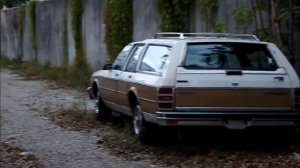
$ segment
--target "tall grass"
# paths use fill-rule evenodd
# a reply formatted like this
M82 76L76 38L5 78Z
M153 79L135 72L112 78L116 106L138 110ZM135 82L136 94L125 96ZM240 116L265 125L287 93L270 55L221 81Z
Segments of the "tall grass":
M34 77L35 78L49 80L57 82L66 86L78 88L76 89L82 89L86 87L89 83L89 78L91 74L91 70L86 68L78 68L70 67L72 68L68 69L65 67L52 67L49 62L46 63L42 65L37 62L36 60L25 62L21 62L13 59L13 60L8 59L7 57L1 56L0 60L1 64L1 68L6 68L11 69L24 76L30 78Z

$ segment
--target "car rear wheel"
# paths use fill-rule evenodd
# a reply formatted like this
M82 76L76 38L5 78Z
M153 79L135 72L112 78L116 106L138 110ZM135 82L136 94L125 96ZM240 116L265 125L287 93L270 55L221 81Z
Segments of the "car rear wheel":
M99 93L98 91L97 93L97 98L95 106L96 118L98 120L103 122L108 121L106 120L110 117L111 113L110 109L109 109L106 107L104 102Z
M146 123L143 117L143 115L141 107L138 105L136 105L133 110L133 116L132 123L133 133L136 139L141 140L139 141L145 142L147 139L149 132L149 128L150 130L148 123Z

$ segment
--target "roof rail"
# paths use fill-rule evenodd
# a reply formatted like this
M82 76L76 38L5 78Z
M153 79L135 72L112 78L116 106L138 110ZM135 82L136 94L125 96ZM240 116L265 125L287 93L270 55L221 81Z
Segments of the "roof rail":
M178 39L195 38L221 38L238 39L249 40L260 41L255 35L249 34L242 34L224 33L188 33L170 32L164 32L162 33L156 33L154 37L154 38L159 39Z

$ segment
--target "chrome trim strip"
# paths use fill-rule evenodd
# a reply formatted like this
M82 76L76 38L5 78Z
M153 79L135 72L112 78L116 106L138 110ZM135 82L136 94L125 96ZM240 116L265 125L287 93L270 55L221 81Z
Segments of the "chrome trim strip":
M152 113L144 112L143 113L143 114L145 121L153 123L156 123L157 121L156 115Z
M147 101L153 103L157 103L157 101L148 99L147 98L139 97L137 98L144 101Z
M127 95L127 93L119 91L104 87L99 87L102 89L114 92L114 93L118 93L122 94ZM147 98L139 97L139 99L153 103L157 103L157 101L148 99Z
M179 89L190 90L198 89L201 90L213 90L211 89L217 90L221 90L219 89L226 90L270 90L275 91L273 90L278 91L290 91L291 88L280 88L264 87L241 87L237 88L229 87L231 88L227 87L182 87L178 86L177 88L176 86L176 91L181 90Z
M107 106L111 109L118 112L119 113L125 114L126 115L131 116L132 114L130 109L124 106L119 105L108 101L104 101Z
M281 107L277 108L271 107L176 107L176 110L181 111L288 111L292 109L288 107Z
M282 113L277 112L273 113L275 112L175 112L169 111L171 112L156 112L157 117L168 115L192 115L190 116L197 115L204 115L202 116L209 115L220 116L224 115L225 116L234 115L241 116L245 116L249 115L253 116L257 115L258 116L262 115L271 116L273 115L278 116L290 116L288 115L295 116L299 116L300 118L300 113L298 113L295 111L279 111Z
M117 93L119 92L116 90L115 90L105 87L99 86L99 88L110 91Z
M105 87L100 86L99 88L106 90L111 91L116 93L127 94L127 93L116 90L115 90Z
M112 80L119 82L124 82L125 83L138 85L143 86L154 88L160 88L158 86L154 85L150 85L143 83L137 82L133 82L125 80L122 80L122 78L117 79L119 80L107 77L101 76L99 80L101 80L101 78Z

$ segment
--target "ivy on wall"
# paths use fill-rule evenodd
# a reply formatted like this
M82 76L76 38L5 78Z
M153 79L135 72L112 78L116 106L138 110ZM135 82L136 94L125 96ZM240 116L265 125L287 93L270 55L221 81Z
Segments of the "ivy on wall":
M104 22L106 26L105 29L106 34L105 35L105 40L107 48L107 50L111 60L114 60L123 47L132 41L133 18L132 5L132 0L107 0L105 5Z
M158 0L157 3L159 13L161 18L160 29L165 32L188 32L189 30L189 22L188 24L189 18L189 9L191 2L191 0Z
M223 33L227 31L228 28L227 24L223 21L217 21L216 23L215 21L213 28L213 32L219 33Z
M75 61L74 63L68 71L68 76L73 78L71 79L73 80L75 79L74 83L75 82L85 84L89 84L84 82L89 81L89 77L91 73L91 69L87 62L87 59L85 54L85 50L83 45L82 26L82 18L84 11L86 1L84 0L71 0L71 10L72 16L71 25L72 29L75 48Z
M75 60L74 67L79 68L87 68L87 62L83 45L82 28L82 18L84 10L85 4L85 0L71 0L72 21L72 28L73 36L75 47Z
M82 29L82 17L84 9L85 1L83 0L71 0L72 19L72 28L73 36L75 47L75 66L84 66L87 64L86 60L83 46Z
M18 61L22 62L23 60L23 56L22 52L23 48L23 42L24 28L25 18L26 10L25 5L21 5L19 8L18 15L17 32L19 37L17 53L16 57Z
M235 19L235 24L237 29L242 29L243 31L243 33L247 33L248 29L248 28L253 22L253 12L249 9L245 7L239 7L235 9L233 13L234 21Z
M63 53L63 66L66 70L67 68L69 63L69 59L68 44L68 25L67 8L67 1L63 1L63 9L64 7L62 22L63 28L62 37Z
M213 15L217 12L218 8L218 0L198 0L199 8L202 15L204 21L208 24L213 25Z
M198 4L200 11L202 15L202 18L205 22L211 29L214 32L218 33L222 33L226 31L228 27L226 23L223 21L216 21L215 18L216 13L218 10L218 0L198 0Z
M31 40L31 45L34 52L34 60L37 60L37 52L36 35L36 2L37 1L34 0L30 1L29 6L29 13L30 21L31 25L30 23Z
M25 5L21 5L18 12L19 12L18 15L19 13L18 18L18 32L20 36L23 36L24 28L25 16L26 12Z

